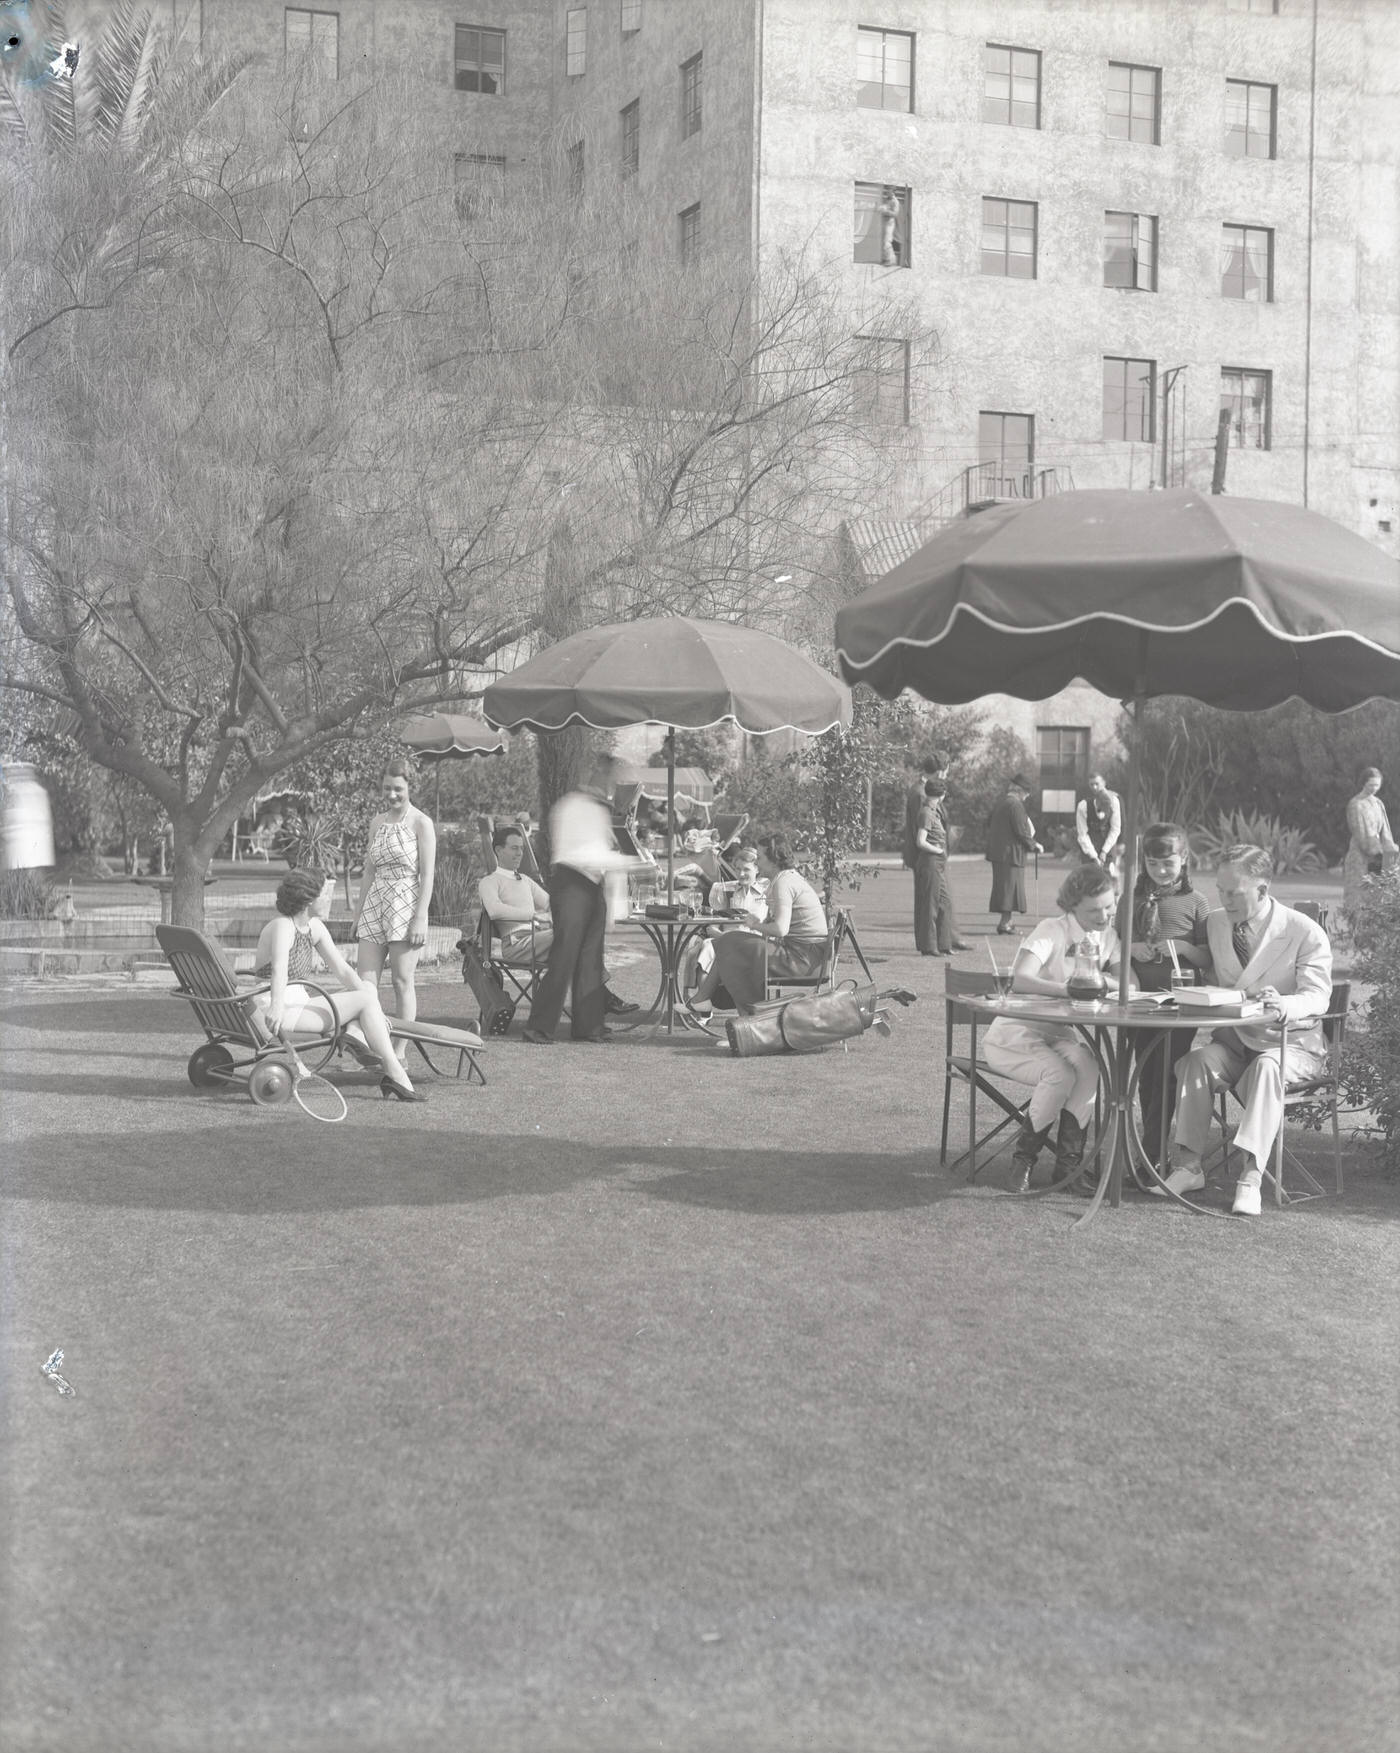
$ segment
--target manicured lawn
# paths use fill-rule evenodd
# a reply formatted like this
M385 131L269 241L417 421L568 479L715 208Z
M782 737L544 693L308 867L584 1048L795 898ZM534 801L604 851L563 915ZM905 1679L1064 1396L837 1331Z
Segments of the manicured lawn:
M487 1089L439 1086L421 1109L380 1104L368 1078L347 1079L352 1115L340 1128L189 1089L182 1067L197 1039L176 1000L145 991L16 990L0 1002L5 1100L2 1745L63 1753L641 1750L1250 1750L1373 1753L1397 1744L1397 1193L1353 1163L1346 1195L1247 1223L1194 1218L1137 1197L1076 1233L1077 1201L1006 1199L996 1166L971 1190L937 1172L942 1050L941 966L909 954L907 876L887 872L854 899L876 976L922 994L889 1039L810 1059L736 1062L702 1041L633 1040L600 1049L493 1044ZM958 867L969 928L985 932L985 866ZM466 1015L460 983L426 988L426 1015ZM58 1345L77 1395L61 1399L37 1367ZM619 983L640 995L646 969L620 956Z

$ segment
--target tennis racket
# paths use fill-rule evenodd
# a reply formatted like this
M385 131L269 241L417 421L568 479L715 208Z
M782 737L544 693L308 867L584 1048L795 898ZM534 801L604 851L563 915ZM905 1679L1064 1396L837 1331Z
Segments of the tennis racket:
M310 1070L283 1036L287 1051L286 1065L292 1076L292 1097L298 1107L311 1118L326 1123L338 1123L347 1117L348 1107L340 1090L321 1074Z

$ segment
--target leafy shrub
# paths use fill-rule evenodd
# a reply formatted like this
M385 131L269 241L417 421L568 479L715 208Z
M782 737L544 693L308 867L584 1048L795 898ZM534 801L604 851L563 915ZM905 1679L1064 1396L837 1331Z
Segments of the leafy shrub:
M1272 855L1276 875L1312 874L1326 869L1325 862L1313 844L1306 839L1300 829L1283 826L1276 817L1236 810L1220 813L1215 827L1196 827L1189 832L1192 849L1198 861L1212 867L1218 864L1226 849L1239 843L1261 847Z
M434 923L464 925L474 916L479 900L477 886L481 874L480 861L475 845L465 836L454 836L445 844L440 841L436 860L433 890L429 908L430 918Z
M48 916L54 900L53 884L46 872L30 869L19 869L0 874L0 917L8 919L44 919Z
M1341 1075L1342 1094L1347 1106L1373 1114L1381 1142L1381 1160L1387 1177L1400 1177L1400 872L1366 883L1355 926L1354 980L1372 989L1364 1003L1353 1008L1344 1048Z

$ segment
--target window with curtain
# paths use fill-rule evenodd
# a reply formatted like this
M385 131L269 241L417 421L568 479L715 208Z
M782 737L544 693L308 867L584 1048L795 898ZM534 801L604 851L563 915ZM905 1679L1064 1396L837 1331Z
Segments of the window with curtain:
M1275 120L1276 104L1276 88L1272 85L1239 80L1226 80L1225 150L1228 155L1271 159L1276 156Z
M913 108L914 33L860 27L857 31L856 106L909 113Z
M1086 727L1038 726L1036 732L1039 787L1041 794L1041 810L1047 814L1073 814L1079 792L1089 782L1090 730Z
M987 43L984 48L984 88L981 119L986 122L1036 129L1040 128L1041 52Z
M1266 228L1226 224L1222 233L1222 296L1252 302L1272 302L1273 230Z
M339 17L336 12L287 6L284 10L284 48L287 56L307 55L318 69L331 79L338 79L338 39Z
M504 30L457 25L454 36L454 84L456 90L487 95L504 95L506 34Z
M470 220L486 217L494 210L504 194L506 159L501 155L456 153L453 162L456 212L461 219Z
M981 272L993 276L1032 279L1036 276L1037 203L983 197L982 207Z
M911 352L909 341L862 336L855 338L866 352L852 375L853 410L857 418L871 425L888 426L907 426L910 419L910 374Z
M1111 210L1105 212L1103 284L1108 287L1152 291L1157 290L1157 220L1155 216Z
M702 54L698 53L681 65L681 137L685 138L700 132L702 124Z
M621 134L621 167L624 177L636 174L639 168L640 150L640 99L629 104L620 112Z
M1109 62L1105 101L1105 130L1108 137L1148 144L1158 144L1160 139L1160 68Z
M1155 382L1155 363L1149 360L1106 356L1103 360L1103 437L1108 440L1142 442L1151 442L1154 436Z
M896 268L910 267L910 191L907 187L859 182L855 184L853 261Z
M1271 373L1240 368L1223 368L1221 376L1221 407L1230 411L1230 442L1235 448L1271 449L1270 433Z
M621 0L620 9L620 28L623 35L634 34L642 29L642 12L643 0Z
M700 249L701 233L701 203L696 203L679 213L679 226L680 258L683 265L693 261Z

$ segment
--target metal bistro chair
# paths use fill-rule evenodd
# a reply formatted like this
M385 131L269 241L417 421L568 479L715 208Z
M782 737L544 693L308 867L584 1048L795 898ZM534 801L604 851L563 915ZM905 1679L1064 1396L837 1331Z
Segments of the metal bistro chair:
M483 963L504 985L507 981L519 1000L531 1004L544 970L535 957L535 925L531 920L531 961L525 964L504 959L501 950L501 934L496 924L483 907L479 916L477 933L478 949Z
M1333 1195L1341 1197L1344 1187L1340 1131L1340 1069L1350 1005L1351 982L1333 982L1328 1010L1320 1020L1327 1046L1328 1067L1316 1078L1286 1086L1284 1096L1284 1118L1275 1143L1272 1168L1265 1172L1273 1185L1275 1205L1281 1206L1328 1195L1328 1191L1292 1151L1285 1148L1284 1132L1289 1112L1320 1106L1330 1121L1333 1151ZM1225 1172L1229 1174L1231 1143L1227 1129L1227 1092L1221 1091L1216 1114L1221 1131ZM1285 1169L1291 1170L1300 1190L1291 1192L1285 1184ZM1280 1048L1281 1058L1286 1048L1286 1044Z
M831 920L820 965L814 972L805 975L770 973L768 963L769 940L764 938L764 972L765 1000L781 996L786 990L802 988L818 992L834 990L836 983L837 969L842 946L848 942L868 981L874 979L856 935L849 909L836 909Z
M1018 1102L988 1079L995 1076L977 1059L978 1030L991 1026L985 1016L958 1001L961 996L990 996L998 990L993 974L960 970L949 965L945 970L945 1077L939 1163L953 1174L965 1160L968 1164L968 1182L975 1180L978 1170L977 1152L1010 1129L1021 1129L1029 1106L1029 1096ZM952 1087L955 1079L967 1084L969 1092L969 1146L949 1165L948 1144ZM978 1093L987 1097L1003 1116L997 1124L979 1138L976 1134ZM968 1052L957 1053L954 1032L959 1026L969 1029Z

